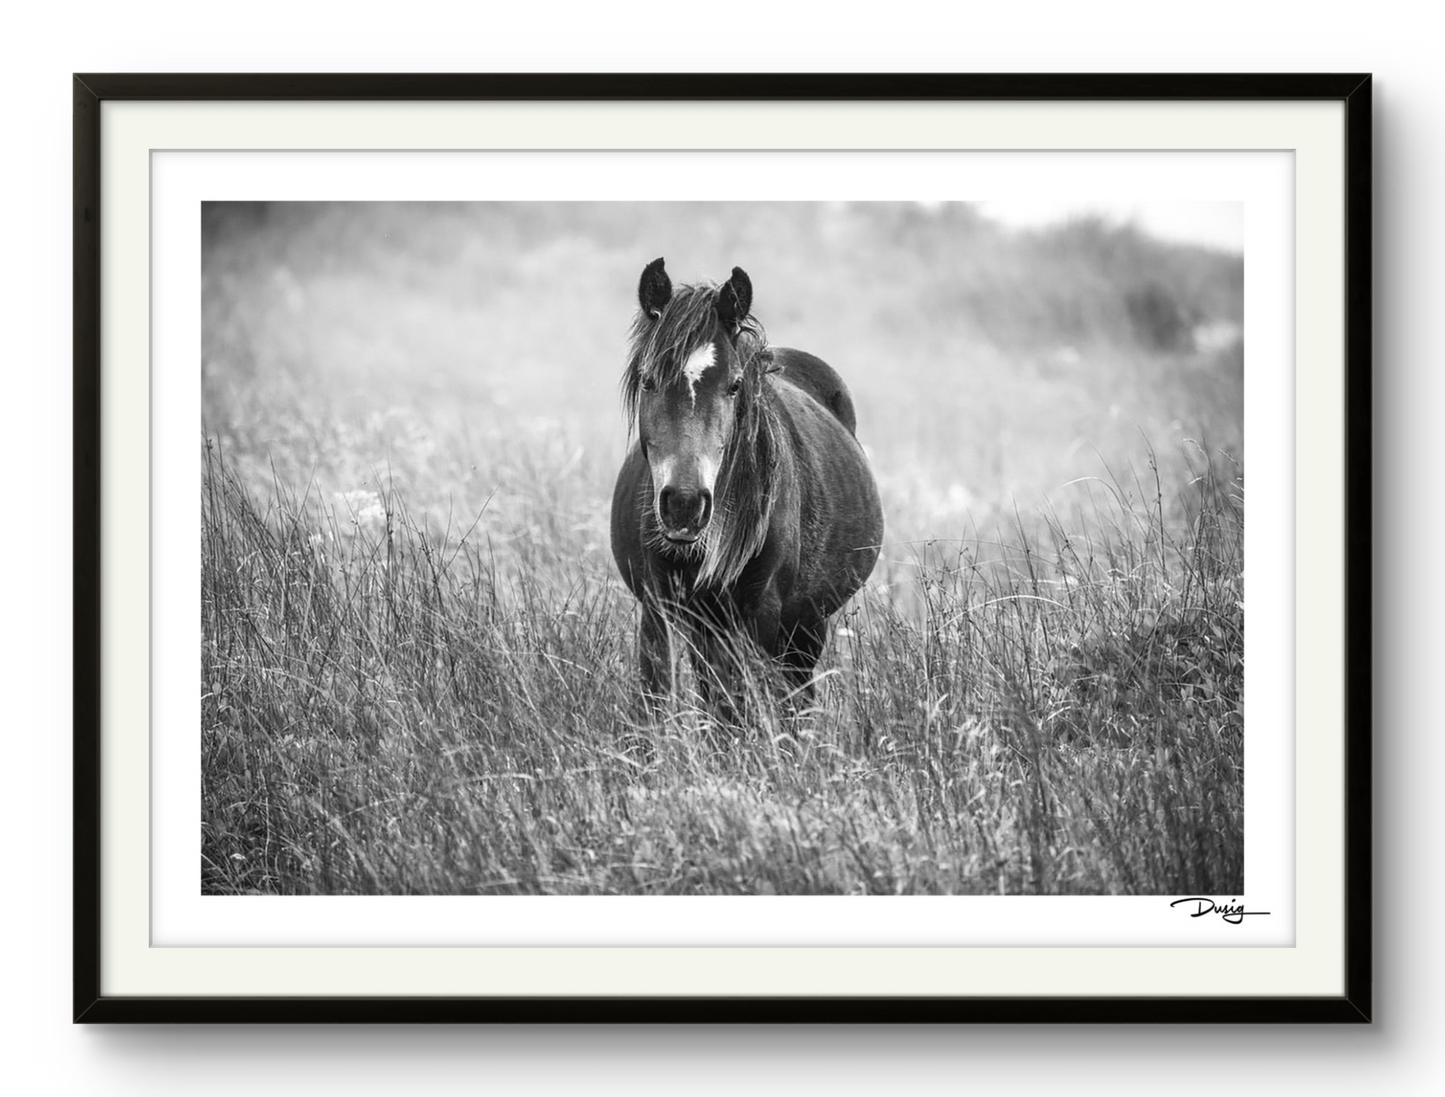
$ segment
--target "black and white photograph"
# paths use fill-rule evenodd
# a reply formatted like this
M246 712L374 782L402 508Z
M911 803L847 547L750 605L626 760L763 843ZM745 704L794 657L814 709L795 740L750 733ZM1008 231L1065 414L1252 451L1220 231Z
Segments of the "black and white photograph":
M207 201L200 207L200 895L205 896L1242 896L1245 883L1244 552L1245 206L1234 202L1073 200L1063 188L1055 201L479 201L475 202Z

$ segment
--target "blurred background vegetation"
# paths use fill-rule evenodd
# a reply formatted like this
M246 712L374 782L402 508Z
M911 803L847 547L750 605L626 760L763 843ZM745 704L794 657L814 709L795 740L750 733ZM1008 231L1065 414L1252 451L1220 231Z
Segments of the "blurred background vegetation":
M208 204L204 208L203 292L204 427L251 481L317 484L325 493L372 487L383 472L419 513L475 515L485 504L501 526L523 525L538 478L559 479L574 517L602 529L626 434L616 395L637 276L646 261L663 254L675 281L722 280L735 263L748 271L756 288L754 310L774 343L810 350L836 366L854 390L862 439L881 483L891 543L964 536L1047 496L1067 512L1066 482L1140 466L1152 444L1171 482L1185 438L1242 463L1243 256L1157 240L1130 226L1084 217L1036 230L1006 229L967 204L845 203Z

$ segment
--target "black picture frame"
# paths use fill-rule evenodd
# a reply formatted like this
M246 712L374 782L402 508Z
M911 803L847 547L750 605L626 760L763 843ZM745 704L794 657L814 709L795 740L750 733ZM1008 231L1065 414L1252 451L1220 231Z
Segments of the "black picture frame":
M1371 77L1358 74L907 74L638 75L455 74L78 74L73 81L74 653L73 1020L82 1023L355 1022L937 1023L941 1022L1368 1023L1372 1013L1371 722L1371 461L1372 227ZM1332 101L1343 104L1346 123L1345 158L1346 275L1344 528L1346 673L1342 684L1346 742L1345 921L1344 994L1326 998L1079 997L1033 998L740 997L720 998L114 997L101 993L101 345L101 104L115 100L224 101L666 100L1001 101L1205 100Z

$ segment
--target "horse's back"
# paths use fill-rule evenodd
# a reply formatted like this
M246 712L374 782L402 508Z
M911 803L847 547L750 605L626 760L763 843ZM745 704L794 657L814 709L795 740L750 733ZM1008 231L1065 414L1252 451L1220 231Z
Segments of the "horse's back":
M828 410L846 427L850 434L856 435L856 414L849 390L840 375L828 364L816 356L796 349L779 347L773 350L775 375L806 393Z

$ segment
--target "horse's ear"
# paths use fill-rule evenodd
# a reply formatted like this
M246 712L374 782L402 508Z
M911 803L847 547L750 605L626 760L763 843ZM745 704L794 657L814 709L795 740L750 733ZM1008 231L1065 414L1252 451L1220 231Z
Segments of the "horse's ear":
M752 288L748 275L740 267L733 267L730 279L719 289L717 310L720 321L731 331L735 332L746 318L751 308Z
M644 313L657 318L670 299L672 292L672 284L664 268L664 258L659 257L645 267L640 278L638 293L640 306Z

